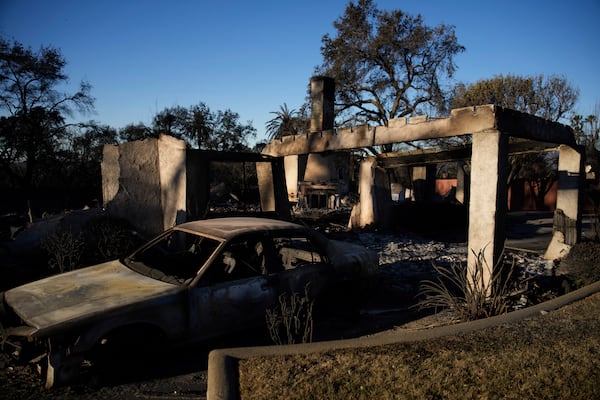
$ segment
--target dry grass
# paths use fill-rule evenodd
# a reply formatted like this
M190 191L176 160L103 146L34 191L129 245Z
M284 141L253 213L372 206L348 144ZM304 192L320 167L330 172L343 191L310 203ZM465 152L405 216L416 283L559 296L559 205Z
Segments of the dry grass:
M463 399L467 398L506 399L540 398L549 399L583 399L600 398L600 318L600 293L586 299L552 312L514 324L496 327L468 334L426 341L369 348L327 352L319 354L260 358L240 362L240 388L242 399L413 399L417 398L436 399Z
M506 264L501 261L492 268L485 259L483 249L477 253L473 251L476 260L472 269L459 263L453 263L448 267L433 265L437 277L435 281L427 280L422 283L420 295L422 299L419 303L419 308L448 309L453 310L461 321L469 321L503 314L508 311L510 301L509 296L517 284L512 279L515 270L514 263Z
M282 293L279 297L279 307L266 310L266 321L270 337L274 344L281 345L285 344L304 343L312 342L313 328L313 314L314 300L311 300L309 288L311 284L307 284L304 289L304 294L292 293Z

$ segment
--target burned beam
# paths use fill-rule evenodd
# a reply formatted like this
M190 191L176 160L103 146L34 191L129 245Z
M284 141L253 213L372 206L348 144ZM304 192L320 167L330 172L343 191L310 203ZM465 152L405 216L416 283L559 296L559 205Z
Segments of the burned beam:
M365 125L337 130L326 130L305 134L288 136L274 140L265 147L263 153L275 156L283 156L365 148L389 144L450 137L497 131L516 137L556 144L577 145L572 129L564 125L520 112L491 105L452 109L450 116L446 118L432 119L426 116L394 119L390 120L387 126L370 127Z
M382 154L377 157L379 165L384 168L391 168L407 166L423 165L437 163L450 162L460 160L465 160L471 157L471 146L464 146L464 147L448 150L437 151L432 149L424 150L416 150L407 152L391 153Z
M378 156L378 161L381 167L386 168L390 168L411 166L433 164L466 160L471 159L472 149L470 144L465 146L457 147L446 150L427 149L402 152L385 153ZM558 151L557 145L553 143L543 142L538 142L530 140L519 140L511 141L508 149L509 155L537 153L544 152Z

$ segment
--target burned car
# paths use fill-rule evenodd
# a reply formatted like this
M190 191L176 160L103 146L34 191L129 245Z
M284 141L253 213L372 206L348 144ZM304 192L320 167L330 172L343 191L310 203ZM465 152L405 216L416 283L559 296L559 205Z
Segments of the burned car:
M309 284L311 296L318 296L332 287L367 281L377 267L377 254L355 244L328 240L316 232L295 223L261 218L236 217L204 220L185 223L168 230L124 259L112 261L50 277L9 290L3 294L1 307L4 345L14 347L14 354L39 363L45 376L46 388L78 376L82 363L97 354L109 354L109 346L129 340L147 342L152 338L161 339L164 344L180 345L214 338L265 321L265 310L275 307L281 293L301 293Z

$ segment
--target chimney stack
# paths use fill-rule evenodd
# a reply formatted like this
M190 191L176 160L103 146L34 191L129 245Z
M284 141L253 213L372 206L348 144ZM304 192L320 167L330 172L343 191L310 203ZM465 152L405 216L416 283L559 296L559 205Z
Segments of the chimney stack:
M314 76L310 81L311 113L311 123L310 128L311 132L317 132L329 130L333 130L334 122L335 83L333 78L322 76Z

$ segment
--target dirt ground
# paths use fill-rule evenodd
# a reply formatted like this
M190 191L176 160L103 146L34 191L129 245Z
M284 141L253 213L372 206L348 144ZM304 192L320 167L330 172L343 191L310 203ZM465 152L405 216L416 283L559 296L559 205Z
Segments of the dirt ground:
M12 364L8 355L0 354L0 399L86 399L109 398L152 399L192 399L205 398L207 378L207 354L213 348L268 344L269 340L265 331L259 330L191 348L157 354L149 354L147 358L135 360L121 360L108 370L91 372L83 375L81 381L70 386L57 388L47 391L43 389L40 379L33 366ZM326 309L315 317L315 340L323 340L355 337L403 325L411 328L428 327L451 322L453 316L445 312L434 316L420 312L407 302L398 302L398 298L406 288L406 282L398 282L398 286L387 280L384 286L375 289L378 294L371 299L370 312L361 312L359 307L335 307L336 312ZM573 247L570 253L558 266L557 273L568 277L574 286L581 286L600 279L600 243L584 242Z

